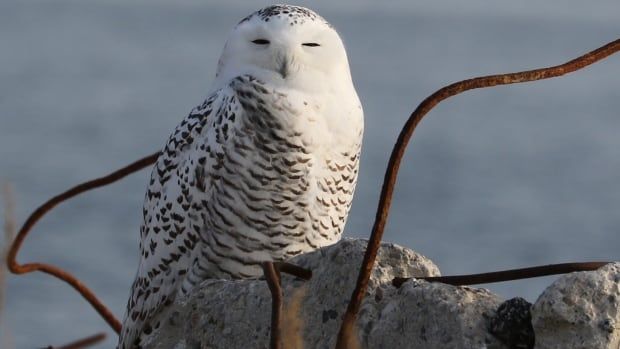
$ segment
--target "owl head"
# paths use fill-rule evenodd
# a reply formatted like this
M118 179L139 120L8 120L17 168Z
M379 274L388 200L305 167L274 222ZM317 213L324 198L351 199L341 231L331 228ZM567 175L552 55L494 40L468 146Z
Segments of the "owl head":
M242 19L232 31L228 38L219 61L216 78L222 84L242 74L250 74L260 79L275 83L281 83L289 85L296 83L307 87L313 85L313 81L351 81L347 56L343 43L335 29L324 19L313 11L303 7L287 5L274 5L259 10Z

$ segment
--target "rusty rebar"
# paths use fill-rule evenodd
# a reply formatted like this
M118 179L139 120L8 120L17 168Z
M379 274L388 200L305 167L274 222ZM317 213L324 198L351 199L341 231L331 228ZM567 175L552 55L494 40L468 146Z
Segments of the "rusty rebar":
M9 250L7 257L7 264L10 271L15 274L23 274L38 271L51 275L67 283L71 286L86 299L116 332L119 333L121 324L112 313L85 284L71 274L60 268L46 263L33 263L19 264L16 259L18 253L26 237L36 223L48 212L60 203L84 192L110 184L155 162L160 153L157 152L134 162L105 176L82 183L52 198L36 209L28 218L20 229Z
M15 201L12 188L8 183L4 183L3 186L1 195L4 202L4 243L0 249L1 258L4 260L8 254L9 247L16 233L15 206ZM2 330L4 318L3 314L5 310L5 306L7 297L7 285L6 280L8 268L4 265L0 265L0 330Z
M282 341L282 336L281 323L283 303L283 294L281 286L281 277L278 269L273 262L263 262L262 266L265 278L271 293L272 297L271 326L270 349L281 349L283 344Z
M417 125L428 112L443 100L469 90L488 87L526 82L557 77L578 70L603 59L615 53L620 50L620 38L568 62L563 64L551 67L514 73L478 77L454 83L438 90L423 101L409 117L399 135L390 157L385 175L372 232L353 293L344 316L338 336L336 349L347 349L347 339L352 336L354 323L362 301L364 297L369 279L383 234L389 211L399 168L406 148Z
M79 349L88 347L98 343L102 341L106 338L106 333L99 333L94 335L80 339L65 345L59 346L49 346L45 349Z
M492 272L472 274L447 276L427 277L397 277L393 279L392 284L396 287L401 287L404 282L413 279L418 279L433 282L438 282L458 286L493 283L553 275L569 273L579 271L592 271L612 262L584 262L580 263L564 263L505 270Z
M312 279L312 271L308 269L286 262L273 262L276 269L283 273L289 274L297 277L306 281Z

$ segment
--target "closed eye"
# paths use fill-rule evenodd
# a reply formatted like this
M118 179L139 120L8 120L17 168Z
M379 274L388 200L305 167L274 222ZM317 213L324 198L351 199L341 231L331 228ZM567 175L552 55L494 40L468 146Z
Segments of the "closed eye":
M252 43L259 45L266 45L270 43L270 41L265 39L255 39L257 40L253 40Z
M304 43L301 45L311 47L317 47L321 45L317 43L309 42L311 43Z

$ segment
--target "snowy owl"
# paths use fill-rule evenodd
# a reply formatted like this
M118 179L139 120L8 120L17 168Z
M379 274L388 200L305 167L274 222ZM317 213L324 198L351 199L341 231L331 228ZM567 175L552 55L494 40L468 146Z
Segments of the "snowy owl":
M363 111L352 82L345 49L338 34L330 24L312 10L296 6L277 5L263 8L240 21L229 36L218 64L215 80L209 96L181 122L167 141L153 169L145 199L140 236L140 263L131 290L119 342L121 349L140 347L141 341L160 325L157 314L178 297L184 296L196 285L207 278L254 278L262 275L261 262L286 260L296 255L334 243L340 239L351 204L357 178L363 127Z

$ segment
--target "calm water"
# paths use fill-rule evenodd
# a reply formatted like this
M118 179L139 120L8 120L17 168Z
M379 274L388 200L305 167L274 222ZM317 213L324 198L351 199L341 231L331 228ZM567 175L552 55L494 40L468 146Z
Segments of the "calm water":
M620 55L585 70L556 80L470 92L447 101L435 109L421 125L406 154L385 239L420 251L436 262L444 274L478 272L538 264L595 259L619 259L620 227L618 180L620 176ZM237 1L227 5L214 2L37 1L0 1L0 177L13 185L17 198L17 213L20 224L39 203L74 184L109 172L159 148L177 123L206 95L225 36L238 20L265 3ZM531 0L505 5L453 0L430 5L399 1L378 9L372 0L311 4L338 28L347 44L354 79L366 113L366 133L358 192L347 228L347 236L366 237L369 233L387 158L397 134L409 113L423 98L447 83L477 75L522 70L559 63L620 37L620 4L615 0L591 2L565 1L560 9ZM47 261L66 268L82 279L121 317L137 262L137 235L147 171L142 171L123 181L62 205L37 227L19 258L23 261ZM62 343L109 328L84 301L64 284L43 274L10 277L2 345L26 348ZM505 297L524 296L532 302L553 277L529 281L484 285Z

